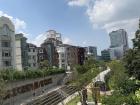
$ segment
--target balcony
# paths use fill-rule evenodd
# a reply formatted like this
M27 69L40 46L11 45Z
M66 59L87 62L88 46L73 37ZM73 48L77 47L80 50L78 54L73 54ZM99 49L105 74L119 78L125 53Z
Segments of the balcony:
M0 40L6 40L10 41L11 39L11 37L7 35L0 35Z
M2 56L2 60L12 60L12 57L10 56Z

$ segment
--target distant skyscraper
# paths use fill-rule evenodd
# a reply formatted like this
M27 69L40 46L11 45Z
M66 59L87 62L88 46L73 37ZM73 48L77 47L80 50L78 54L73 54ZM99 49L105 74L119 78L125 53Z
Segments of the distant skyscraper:
M123 45L125 49L128 49L128 39L127 32L123 29L118 29L120 30L113 31L110 33L109 33L111 45L110 47L113 48L111 47L115 48L113 47L118 47Z
M111 60L112 59L121 59L126 51L127 51L129 47L128 44L128 39L127 32L123 29L118 29L120 30L113 31L110 33L109 33L111 45L109 49L110 53Z
M85 50L87 54L87 56L93 57L93 58L97 59L97 47L91 46L87 46L89 47L85 47Z
M101 56L102 60L107 61L111 60L110 59L110 53L108 49L106 50L101 51Z

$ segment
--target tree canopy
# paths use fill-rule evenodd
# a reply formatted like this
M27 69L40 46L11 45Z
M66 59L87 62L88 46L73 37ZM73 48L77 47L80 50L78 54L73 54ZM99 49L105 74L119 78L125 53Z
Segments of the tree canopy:
M135 33L135 38L131 41L133 41L133 49L130 49L125 55L124 59L122 60L124 60L124 64L127 70L127 73L131 76L135 77L135 78L140 80L140 22L139 24L139 28Z

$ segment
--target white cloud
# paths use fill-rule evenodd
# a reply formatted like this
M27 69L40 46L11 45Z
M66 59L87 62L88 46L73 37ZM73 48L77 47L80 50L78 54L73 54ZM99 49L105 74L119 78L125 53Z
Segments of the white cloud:
M16 32L24 31L26 29L26 25L25 21L19 19L14 17L7 14L2 11L0 11L0 16L4 16L7 17L14 23Z
M108 22L118 21L120 20L131 19L136 18L140 16L140 6L139 8L140 1L138 0L95 0L94 5L88 7L87 9L87 13L91 21L96 24L96 23L98 24L102 24Z
M15 25L15 29L18 30L22 30L26 29L26 23L24 21L17 18L16 18L14 19L13 20L13 21Z
M22 33L25 37L27 37L31 35L28 33L26 33L20 30L18 33Z
M68 5L73 6L83 6L88 4L89 0L68 0Z
M114 30L123 29L124 29L128 32L136 31L134 30L138 28L138 20L140 19L136 18L133 18L135 19L122 20L113 22L107 23L103 26L103 29L106 29L108 33Z
M73 44L72 40L70 38L66 37L63 38L63 43L66 44Z
M34 44L38 46L40 46L40 44L42 44L46 38L46 34L45 33L41 33L43 34L39 34L36 38L35 36L35 39L31 40L29 40L29 42Z
M86 3L81 5L84 6L86 5L87 7L86 13L89 18L89 19L93 25L93 28L99 28L104 29L108 32L112 31L113 30L120 29L120 28L124 29L128 32L129 36L128 35L129 39L129 42L131 42L130 39L134 37L135 36L131 34L135 32L138 27L138 19L140 16L140 8L139 3L140 5L140 0L89 0L88 5ZM80 1L82 0L77 0Z

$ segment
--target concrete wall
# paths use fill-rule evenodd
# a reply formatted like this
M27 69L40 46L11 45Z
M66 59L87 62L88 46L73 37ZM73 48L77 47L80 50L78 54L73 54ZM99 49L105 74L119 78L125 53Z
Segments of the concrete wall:
M18 70L22 70L22 61L21 48L21 41L20 40L16 40L16 69Z
M20 105L20 103L22 103L29 99L35 98L33 96L34 91L36 94L36 96L38 96L42 94L42 90L48 91L52 88L56 86L57 86L58 82L64 78L64 74L57 74L59 75L55 75L46 77L45 78L45 79L52 78L52 83L47 85L43 87L41 87L35 90L32 90L32 91L17 95L17 96L11 98L6 100L4 103L4 105ZM18 86L22 84L23 85L31 83L37 81L43 80L44 78L40 78L33 80L20 81L17 83L13 83L17 85L15 86ZM11 85L13 84L8 84ZM8 87L10 87L9 85Z

